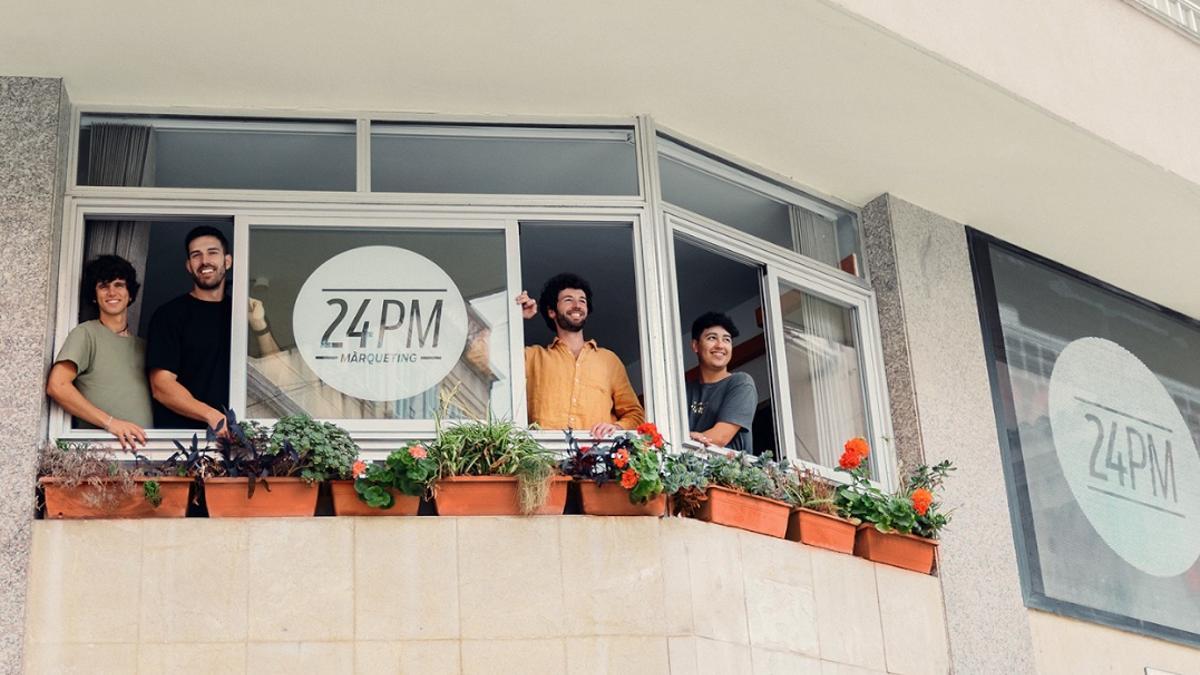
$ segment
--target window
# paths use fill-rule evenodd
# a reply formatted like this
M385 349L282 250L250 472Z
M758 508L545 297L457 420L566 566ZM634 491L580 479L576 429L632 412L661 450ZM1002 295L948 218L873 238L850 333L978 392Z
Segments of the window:
M698 360L691 347L691 322L703 312L714 311L728 315L739 330L727 370L747 374L754 383L758 400L748 427L752 438L751 451L803 463L831 477L845 440L858 436L870 439L877 452L872 453L872 478L887 484L893 479L883 439L888 436L885 416L871 412L887 410L881 381L866 387L863 371L877 368L881 358L879 351L862 349L860 345L877 341L875 324L862 318L873 314L872 296L863 286L843 282L844 275L811 268L785 256L774 255L746 237L733 237L718 227L675 216L668 217L674 239L675 293L679 327L678 362L682 370L679 379L688 399L680 402L686 428L700 421L723 421L700 417L698 387L681 383L699 376Z
M283 190L354 191L356 183L356 131L354 121L270 120L247 118L105 115L87 114L81 118L77 183L86 186Z
M372 190L383 192L511 194L552 195L638 195L639 188L632 128L563 128L516 126L423 125L374 123L371 134Z
M451 223L434 228L415 223L368 226L349 224L333 227L263 224L250 227L248 312L261 311L266 328L248 327L244 414L257 419L304 413L316 418L347 420L424 420L513 416L509 320L511 299L504 227L463 229Z
M674 248L676 275L679 300L680 352L683 356L684 375L688 418L701 418L698 384L701 378L699 360L692 348L691 328L694 321L706 312L720 312L732 320L739 334L733 341L733 347L728 366L729 371L748 374L754 383L757 396L752 414L749 449L756 455L775 456L777 449L770 368L763 324L762 282L764 271L762 266L746 263L711 250L699 243L676 235Z
M857 223L853 213L824 203L732 166L718 159L661 136L659 140L659 167L663 200L761 239L856 275L861 273L858 257Z
M647 135L639 118L573 124L542 120L508 123L412 120L352 115L337 119L81 112L75 181L66 198L59 340L89 311L77 298L82 261L102 251L123 252L145 279L132 321L145 334L153 309L191 289L180 259L185 231L201 223L214 224L232 243L229 403L244 418L269 420L299 412L339 422L372 454L433 433L435 418L510 417L523 424L531 419L523 347L550 344L554 334L539 317L525 322L513 299L523 289L536 296L552 275L569 271L591 282L593 300L583 335L616 355L638 405L680 446L688 437L687 379L696 377L698 361L690 346L690 323L706 310L727 313L740 330L730 368L749 377L756 389L746 418L748 451L804 463L828 473L845 438L864 434L879 451L889 433L873 294L861 277L856 213L668 135ZM109 440L95 430L75 429L58 409L52 433L74 440ZM657 161L661 195L646 194L641 170ZM179 430L156 429L151 452L168 452ZM877 461L874 475L886 485L891 481L889 461ZM560 431L547 429L540 439L554 447L564 441Z
M634 392L644 407L645 401L637 280L632 223L596 221L529 221L520 222L521 273L524 289L536 300L546 282L556 274L567 272L575 274L589 282L592 292L588 318L583 331L584 337L615 353L624 368ZM525 345L549 345L555 336L540 314L524 324Z

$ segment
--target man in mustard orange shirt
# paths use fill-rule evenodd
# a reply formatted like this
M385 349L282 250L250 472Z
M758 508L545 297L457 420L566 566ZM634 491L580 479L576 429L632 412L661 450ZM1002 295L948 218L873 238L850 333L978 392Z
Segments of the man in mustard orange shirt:
M583 329L589 314L592 295L589 283L577 275L566 273L554 276L547 282L537 302L524 291L516 298L525 319L531 319L541 309L545 321L556 337L549 346L530 346L525 349L526 383L529 420L543 428L588 429L594 438L604 438L621 429L634 429L644 421L644 412L630 384L624 365L612 351L598 347L594 340L584 340Z

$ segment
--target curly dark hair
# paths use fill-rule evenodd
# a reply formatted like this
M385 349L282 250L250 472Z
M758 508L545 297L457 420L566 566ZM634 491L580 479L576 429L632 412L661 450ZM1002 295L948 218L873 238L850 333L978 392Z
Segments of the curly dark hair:
M718 326L722 327L729 332L731 337L735 338L739 336L739 332L731 318L727 315L719 312L709 311L698 317L693 323L691 329L692 340L698 340L705 330L714 326Z
M556 332L554 320L548 315L550 310L556 310L558 297L563 289L578 289L583 291L587 299L588 316L593 315L595 307L592 291L589 283L580 276L570 273L560 273L549 279L544 286L539 298L539 305L543 319L551 333Z
M101 255L91 261L85 266L81 288L81 296L86 304L97 305L95 288L100 284L106 284L119 279L125 281L130 297L131 305L136 299L140 286L135 268L125 259L115 255Z

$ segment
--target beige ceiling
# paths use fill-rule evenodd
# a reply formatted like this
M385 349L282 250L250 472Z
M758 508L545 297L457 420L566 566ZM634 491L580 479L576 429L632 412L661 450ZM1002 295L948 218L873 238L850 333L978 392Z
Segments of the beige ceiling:
M0 72L64 77L73 102L255 108L414 111L481 114L601 115L651 113L657 122L852 203L862 204L885 191L1005 238L1194 316L1200 316L1194 271L1200 268L1200 186L1042 110L978 76L897 38L846 12L812 0L762 3L528 0L521 2L258 2L226 0L187 4L124 0L99 3L5 1L0 11Z

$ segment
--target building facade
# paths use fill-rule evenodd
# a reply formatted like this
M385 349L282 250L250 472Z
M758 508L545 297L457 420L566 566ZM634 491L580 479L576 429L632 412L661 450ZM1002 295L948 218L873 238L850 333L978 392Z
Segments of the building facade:
M11 672L210 670L604 671L641 666L653 672L1200 672L1199 545L1198 301L1189 275L1199 257L1200 155L1190 111L1200 109L1200 49L1184 9L1121 1L955 6L845 0L752 8L660 4L395 7L195 7L156 17L132 6L8 8L0 83L0 191L9 257L3 302L6 460L0 463L0 514L4 526L3 663ZM142 331L155 307L188 287L177 258L184 232L198 223L222 229L233 245L230 405L260 420L302 411L346 426L369 455L434 433L435 416L528 418L522 347L550 339L539 320L524 322L511 298L565 269L587 276L598 293L588 335L618 353L648 414L676 439L686 438L689 321L714 308L738 322L737 366L758 385L753 448L832 476L842 439L870 438L873 479L894 488L906 466L948 457L959 467L945 493L955 517L940 546L937 577L920 577L682 523L430 522L400 526L339 522L66 523L34 520L35 451L50 439L105 442L42 397L47 368L69 329L88 316L78 292L83 262L105 251L130 257L147 284L135 316ZM397 269L414 285L454 289L436 311L419 298L372 294L395 279L371 271ZM279 350L264 351L241 318L261 305ZM415 371L374 360L388 350L443 364ZM153 430L149 451L163 453L189 431ZM452 349L424 351L436 315ZM324 582L293 585L275 572L289 565ZM221 590L196 601L180 587L198 579ZM392 596L369 589L365 579L388 579ZM236 571L224 581L200 560ZM623 608L596 602L607 591Z

